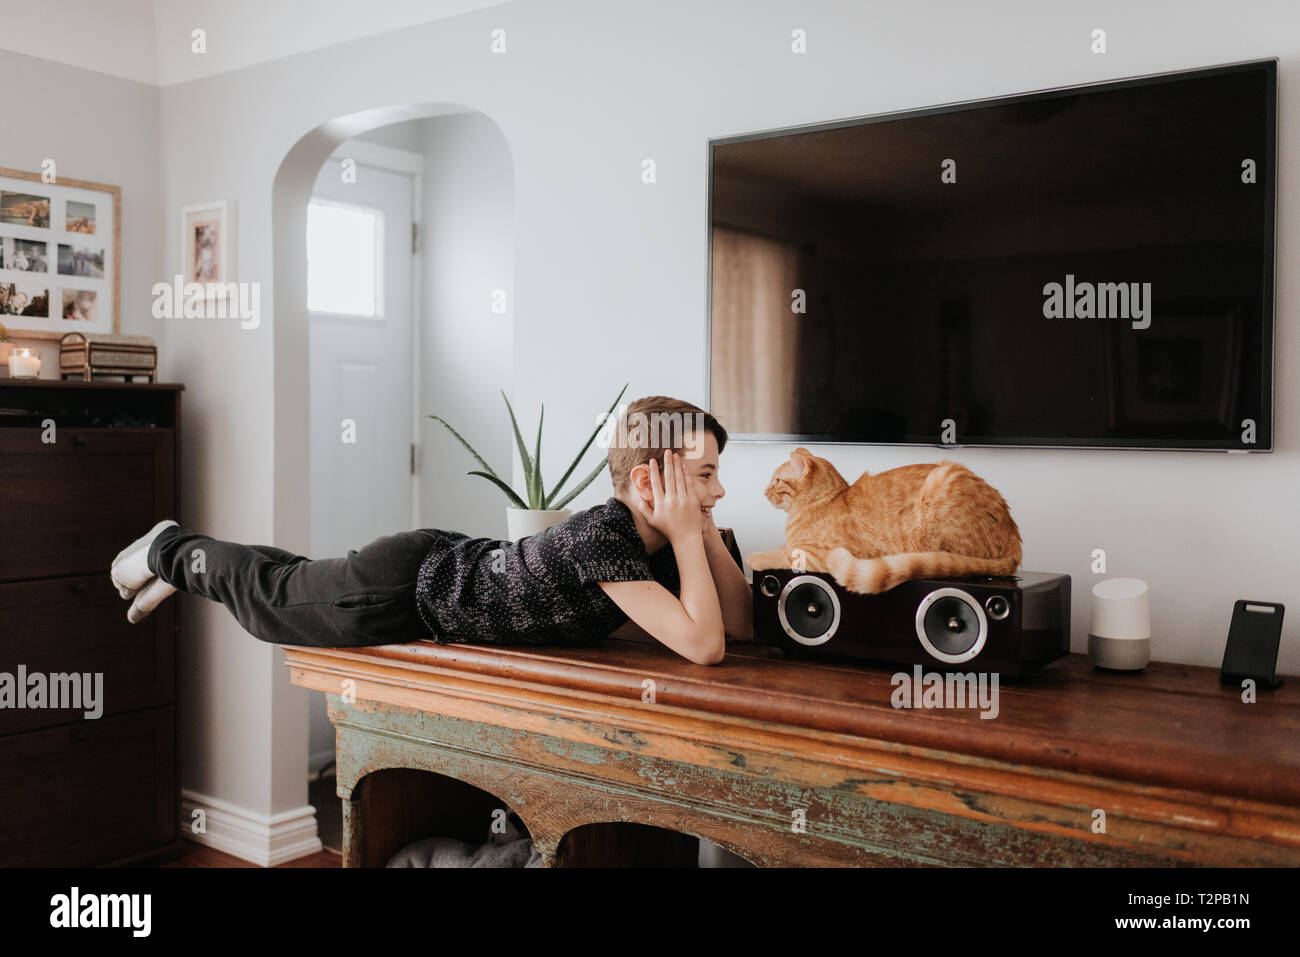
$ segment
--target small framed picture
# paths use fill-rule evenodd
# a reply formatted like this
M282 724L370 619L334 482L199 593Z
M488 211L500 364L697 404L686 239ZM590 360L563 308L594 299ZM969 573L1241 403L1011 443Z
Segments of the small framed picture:
M121 188L87 181L57 178L47 183L42 174L0 167L0 318L17 337L56 339L71 331L86 333L115 333L119 332Z
M204 285L207 299L220 298L224 293L224 284L233 280L233 265L230 258L231 244L227 241L230 228L228 205L224 200L210 203L183 207L182 212L182 257L184 284L197 283Z

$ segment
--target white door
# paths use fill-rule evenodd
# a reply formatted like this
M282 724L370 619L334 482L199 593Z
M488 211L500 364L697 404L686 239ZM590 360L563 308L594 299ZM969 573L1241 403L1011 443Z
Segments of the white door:
M319 173L308 214L308 306L310 314L311 422L311 525L313 558L338 557L377 538L411 528L412 342L411 299L413 180L410 175L358 164L354 182L343 182L340 160L330 159Z
M358 165L354 183L343 183L340 161L327 160L316 181L308 214L308 274L311 470L311 558L339 557L381 536L412 528L411 436L412 432L412 255L413 177L407 174ZM324 693L311 692L309 726L309 766L314 773L334 757L335 738Z

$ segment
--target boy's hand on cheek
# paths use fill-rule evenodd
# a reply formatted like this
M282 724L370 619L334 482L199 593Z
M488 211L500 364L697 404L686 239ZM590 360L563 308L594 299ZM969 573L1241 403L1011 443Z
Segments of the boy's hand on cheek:
M702 534L704 515L692 486L687 482L680 456L670 451L666 451L664 468L660 470L657 460L652 459L649 463L653 500L653 506L649 507L642 500L640 508L648 523L662 533L671 542Z

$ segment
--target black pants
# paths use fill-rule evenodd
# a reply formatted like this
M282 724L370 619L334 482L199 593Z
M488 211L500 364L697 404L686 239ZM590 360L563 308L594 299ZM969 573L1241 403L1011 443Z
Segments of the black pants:
M270 546L249 546L222 541L168 526L149 547L147 566L176 589L223 603L248 633L270 643L323 647L358 647L405 643L430 637L416 608L415 585L419 566L439 537L437 530L415 530L382 537L342 558L312 560Z

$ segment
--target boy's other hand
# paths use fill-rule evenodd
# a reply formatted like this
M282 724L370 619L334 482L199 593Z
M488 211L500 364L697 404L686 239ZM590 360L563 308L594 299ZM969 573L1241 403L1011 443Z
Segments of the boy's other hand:
M649 465L654 507L647 507L643 500L639 500L639 507L647 522L667 537L670 543L686 540L691 536L701 538L704 518L697 495L686 477L680 454L666 449L664 467L661 474L657 459L651 459Z

